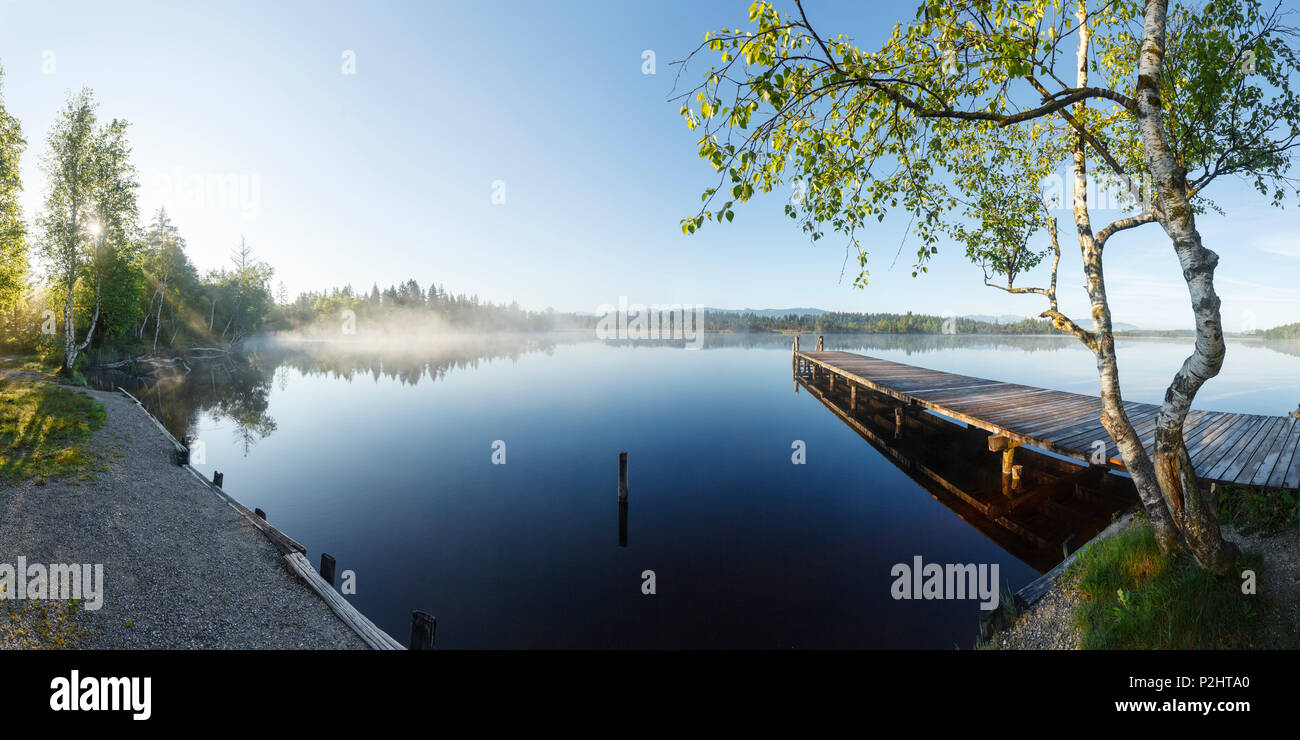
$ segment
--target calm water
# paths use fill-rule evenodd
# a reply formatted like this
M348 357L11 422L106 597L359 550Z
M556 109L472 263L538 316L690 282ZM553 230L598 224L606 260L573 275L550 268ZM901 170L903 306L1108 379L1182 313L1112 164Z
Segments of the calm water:
M1040 571L1012 555L922 488L791 380L789 337L718 337L697 352L671 346L617 345L561 336L448 340L421 349L261 345L242 361L202 363L181 379L145 384L113 375L96 380L132 389L173 431L203 441L206 457L199 470L224 472L226 491L305 545L314 563L323 550L356 575L355 606L404 643L413 608L437 615L439 648L968 648L975 636L978 608L974 601L895 601L889 596L894 563L998 563L1003 589L1017 589ZM1083 393L1098 392L1092 356L1072 338L826 337L827 346L938 369ZM1197 407L1253 413L1285 414L1300 402L1300 350L1295 345L1232 341L1225 369L1203 392ZM1185 340L1128 340L1119 346L1126 399L1155 402L1190 346ZM618 543L617 455L629 450L630 492L627 548ZM806 443L807 464L791 464L792 441ZM658 593L643 596L641 573L653 569ZM504 441L506 464L492 464L493 444Z

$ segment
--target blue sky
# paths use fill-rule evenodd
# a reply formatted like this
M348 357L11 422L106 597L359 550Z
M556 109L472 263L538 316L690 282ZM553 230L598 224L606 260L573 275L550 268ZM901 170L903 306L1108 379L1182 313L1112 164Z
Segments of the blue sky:
M1037 314L1044 306L1034 297L1006 296L981 285L981 273L954 248L943 249L929 274L913 280L908 246L891 269L906 221L892 218L865 237L872 255L870 288L854 289L838 239L810 245L774 197L750 202L731 224L683 237L678 219L693 214L713 171L695 156L697 134L686 129L669 98L676 66L709 29L745 24L748 0L701 2L341 2L0 2L0 62L6 70L5 103L23 123L30 147L23 164L29 218L42 200L38 161L50 123L69 91L90 86L101 103L101 116L129 119L145 216L164 204L179 226L200 269L218 267L243 235L291 292L335 285L382 286L411 277L496 301L518 300L525 307L587 312L626 295L634 302L681 302L734 308L809 306L841 310ZM1228 330L1300 321L1300 234L1295 209L1272 211L1241 182L1224 181L1212 192L1229 213L1200 219L1206 244L1220 253L1219 283ZM1175 257L1158 226L1117 236L1108 248L1107 275L1116 320L1153 328L1191 327L1191 314ZM912 1L873 3L806 2L814 23L872 46L888 33L888 21L912 16ZM1067 239L1060 286L1063 309L1086 319L1077 252ZM656 75L641 74L645 49L656 53ZM356 75L343 74L343 54L355 53ZM495 181L505 183L505 204L491 203Z

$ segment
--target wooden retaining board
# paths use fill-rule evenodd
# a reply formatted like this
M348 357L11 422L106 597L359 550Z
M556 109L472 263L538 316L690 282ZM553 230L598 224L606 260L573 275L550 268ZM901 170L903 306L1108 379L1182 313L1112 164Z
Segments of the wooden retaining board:
M1113 469L1124 470L1117 447L1100 423L1102 405L1098 397L948 373L847 352L831 351L798 351L797 356L852 383L1033 446L1085 462L1089 461L1096 441L1104 444L1106 461ZM1192 410L1184 424L1184 436L1197 474L1202 480L1257 487L1300 489L1300 418ZM1148 451L1152 451L1159 405L1125 402L1125 410Z

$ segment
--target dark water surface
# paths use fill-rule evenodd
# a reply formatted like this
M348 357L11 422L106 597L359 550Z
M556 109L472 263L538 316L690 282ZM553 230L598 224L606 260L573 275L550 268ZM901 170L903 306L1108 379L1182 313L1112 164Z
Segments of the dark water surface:
M639 343L619 346L575 336L497 337L364 345L256 344L244 359L198 363L184 376L152 383L108 373L91 379L104 387L122 385L136 395L175 433L202 441L205 460L197 469L223 471L226 491L307 547L313 563L326 551L356 577L352 604L404 643L413 608L436 615L440 648L968 648L976 634L976 601L893 600L891 566L914 562L998 564L1002 588L1015 590L1037 576L1044 565L1020 559L924 488L792 380L788 337L713 337L698 351ZM1082 393L1098 392L1092 356L1072 338L827 336L826 346L942 370ZM1223 374L1204 389L1196 407L1250 413L1286 414L1300 399L1300 351L1293 345L1232 340ZM1126 340L1119 346L1126 399L1155 403L1191 345L1183 340ZM626 548L618 543L617 457L629 450L630 498ZM791 464L794 440L806 444L806 465ZM642 572L655 573L656 594L642 594ZM505 465L491 463L496 441L504 442Z

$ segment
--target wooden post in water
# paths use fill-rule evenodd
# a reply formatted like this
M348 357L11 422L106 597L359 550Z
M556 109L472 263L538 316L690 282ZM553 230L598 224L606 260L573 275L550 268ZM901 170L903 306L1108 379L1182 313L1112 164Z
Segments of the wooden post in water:
M824 351L824 340L823 336L819 335L818 338L816 350L819 352Z
M433 650L436 632L436 618L426 612L415 610L412 614L410 645L409 650Z
M335 574L335 567L336 563L335 558L326 553L321 553L320 574L323 579L334 586Z
M265 512L259 508L255 508L254 512L260 519L266 520L267 517Z
M894 408L895 426L895 430L894 434L895 438L900 438L902 434L904 419L904 409L900 406Z
M213 478L212 482L219 488L223 488L224 474L218 471L213 471Z
M626 499L618 501L618 546L627 548L628 534L628 503Z
M628 499L627 472L627 467L628 451L621 451L619 454L619 467L618 500L625 503Z
M1002 485L1004 495L1009 495L1018 488L1018 472L1014 469L1021 466L1014 465L1014 456L1015 448L1023 444L1004 435L993 435L988 438L988 449L993 452L1001 452L1001 463Z
M857 384L850 385L850 409L851 413L856 413L857 399Z

